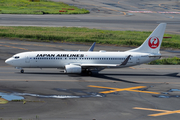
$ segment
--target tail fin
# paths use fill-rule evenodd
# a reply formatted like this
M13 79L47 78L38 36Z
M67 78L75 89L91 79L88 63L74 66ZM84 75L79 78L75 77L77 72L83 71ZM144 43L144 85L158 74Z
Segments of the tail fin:
M144 42L141 46L135 49L133 49L126 52L135 52L150 53L159 53L159 51L162 41L163 37L166 27L166 23L160 23L156 28L151 34Z

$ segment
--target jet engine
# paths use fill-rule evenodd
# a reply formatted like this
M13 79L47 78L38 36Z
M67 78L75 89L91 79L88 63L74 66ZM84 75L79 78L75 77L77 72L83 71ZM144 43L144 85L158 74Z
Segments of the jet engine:
M66 65L65 68L64 73L81 73L82 69L81 66L73 65Z

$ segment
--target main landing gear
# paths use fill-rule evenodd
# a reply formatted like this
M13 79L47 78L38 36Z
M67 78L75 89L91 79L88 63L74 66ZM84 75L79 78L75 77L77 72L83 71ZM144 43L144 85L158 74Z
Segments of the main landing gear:
M22 69L19 71L22 73L24 73L24 70Z
M86 74L89 76L93 75L92 74L92 72L90 71L86 71Z
M88 70L90 69L85 69L81 72L84 74L90 76L92 75L92 71Z

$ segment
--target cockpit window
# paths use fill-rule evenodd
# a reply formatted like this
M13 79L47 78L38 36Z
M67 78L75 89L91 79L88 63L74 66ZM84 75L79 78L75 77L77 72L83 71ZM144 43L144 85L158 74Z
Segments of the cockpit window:
M13 57L16 59L21 58L18 56Z

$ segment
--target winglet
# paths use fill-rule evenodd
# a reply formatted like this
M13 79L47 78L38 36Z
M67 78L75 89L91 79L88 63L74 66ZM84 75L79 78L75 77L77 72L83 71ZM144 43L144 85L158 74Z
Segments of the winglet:
M88 51L91 51L89 52L93 51L95 46L96 42L94 42L91 47L90 47Z
M126 65L129 60L131 56L130 54L121 64L120 64L116 66Z

